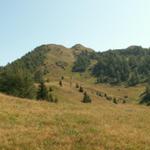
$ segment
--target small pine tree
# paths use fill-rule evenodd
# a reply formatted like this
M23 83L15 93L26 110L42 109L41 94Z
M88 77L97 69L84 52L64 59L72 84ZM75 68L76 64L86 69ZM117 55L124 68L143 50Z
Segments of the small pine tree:
M107 95L108 94L104 93L104 97L107 97Z
M84 96L82 102L85 103L91 103L92 101L90 97L87 93L86 91L84 94Z
M82 85L81 87L80 85L79 92L83 93L84 91Z
M116 98L114 98L113 101L114 104L118 104Z
M79 88L79 86L77 82L76 84L76 88Z
M48 98L48 92L47 88L44 83L43 81L42 81L39 86L39 88L37 94L37 99L40 100L47 100Z
M124 105L126 102L126 100L124 98L122 102Z
M64 80L64 76L63 77L62 75L61 80Z
M145 104L149 105L150 103L150 83L148 83L146 87L144 94L143 92L142 98L140 102L140 104Z
M60 80L59 83L59 84L62 88L63 85L62 80Z

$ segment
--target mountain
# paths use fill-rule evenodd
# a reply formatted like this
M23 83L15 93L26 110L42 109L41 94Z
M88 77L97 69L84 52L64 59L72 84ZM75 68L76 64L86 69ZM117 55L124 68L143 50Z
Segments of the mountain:
M72 149L76 150L93 149L91 150L104 149L118 150L127 149L140 150L145 148L150 149L150 136L149 132L150 128L149 124L150 120L150 109L144 106L138 105L141 97L144 97L144 103L147 102L147 95L150 96L150 87L145 92L145 85L142 83L147 82L149 75L149 64L150 50L138 46L130 47L126 49L116 50L111 50L104 52L96 52L79 44L69 48L60 45L51 44L47 45L43 45L36 48L24 56L1 69L0 74L0 81L4 76L4 81L10 86L8 90L15 92L21 90L21 95L24 91L28 97L28 92L32 93L30 86L30 81L33 81L26 72L27 69L35 78L35 81L38 82L37 78L41 75L45 80L45 87L50 97L57 98L57 102L53 103L49 101L14 97L9 95L0 94L0 149L29 149L68 150ZM86 104L82 102L86 92L93 102ZM33 82L32 87L33 85L38 90L41 84ZM8 75L5 79L5 73L8 69ZM12 73L17 69L17 75ZM6 87L4 83L1 87Z
M37 76L37 74L41 74L46 78L57 78L64 75L69 76L73 75L72 74L72 68L78 56L84 53L90 53L94 52L92 49L88 48L85 47L80 44L78 44L70 48L67 48L61 45L49 44L47 45L42 45L36 48L32 51L26 54L26 55L19 59L4 67L4 68L11 67L12 65L17 67L17 65L21 66L25 68L31 72L34 76Z
M74 45L71 49L72 49L74 54L77 55L78 55L82 52L94 52L94 50L90 48L88 48L80 44L78 44Z
M95 82L100 83L104 83L117 84L124 83L130 85L134 85L145 82L149 80L150 68L150 48L143 48L140 46L131 46L125 49L109 50L105 52L97 52L90 48L88 48L80 44L77 44L70 48L67 48L61 45L50 44L48 45L43 45L36 48L21 58L10 64L5 67L13 65L21 65L25 68L29 70L36 78L40 73L45 79L57 79L64 75L68 78L74 76L78 78L83 80L88 78L88 80L92 79Z

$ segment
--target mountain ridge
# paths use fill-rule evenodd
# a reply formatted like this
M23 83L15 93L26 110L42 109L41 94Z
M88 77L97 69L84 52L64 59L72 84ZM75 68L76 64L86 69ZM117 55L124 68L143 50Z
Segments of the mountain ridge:
M5 68L12 65L19 64L26 68L34 75L38 74L40 71L43 76L47 78L56 76L57 78L64 75L69 77L73 75L77 76L82 73L82 77L87 76L90 78L95 78L94 82L115 83L123 82L128 81L133 71L133 74L137 74L140 78L140 82L146 81L149 73L146 69L150 68L149 64L150 60L150 49L146 48L142 48L141 46L131 46L125 49L118 49L110 50L103 52L96 52L95 50L86 47L80 44L76 44L70 48L68 48L62 45L54 44L45 44L37 47L32 51L28 53L19 59L4 67ZM125 66L127 68L122 70ZM114 72L110 70L114 69ZM117 73L115 70L117 68ZM126 74L126 77L123 75Z

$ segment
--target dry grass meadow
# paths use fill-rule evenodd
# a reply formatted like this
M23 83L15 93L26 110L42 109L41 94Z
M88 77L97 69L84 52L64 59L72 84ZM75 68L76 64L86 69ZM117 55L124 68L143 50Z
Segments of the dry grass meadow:
M104 85L100 86L96 85L92 87L87 85L86 84L85 88L91 96L94 101L90 104L84 104L80 102L83 96L84 95L78 92L74 85L70 89L69 83L65 82L61 89L55 82L50 84L52 85L59 99L57 104L17 98L0 94L0 150L150 150L150 108L145 106L140 106L135 101L144 87L141 86L129 89L122 87L112 87ZM101 97L95 95L95 90L106 91L111 95L118 97L126 95L134 100L126 104L115 104Z

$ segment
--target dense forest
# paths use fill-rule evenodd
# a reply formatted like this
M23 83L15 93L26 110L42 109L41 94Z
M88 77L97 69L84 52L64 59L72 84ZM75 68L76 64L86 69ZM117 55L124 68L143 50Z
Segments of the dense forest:
M80 55L74 64L74 71L81 72L85 71L88 67L89 66L89 62L93 60L96 60L97 62L92 68L90 73L97 78L97 83L104 83L117 84L124 83L130 86L133 86L139 83L141 83L145 82L149 79L150 71L150 49L146 49L138 46L133 46L126 49L115 50L111 50L104 52L95 52L88 55L82 54ZM80 68L78 69L75 68Z

